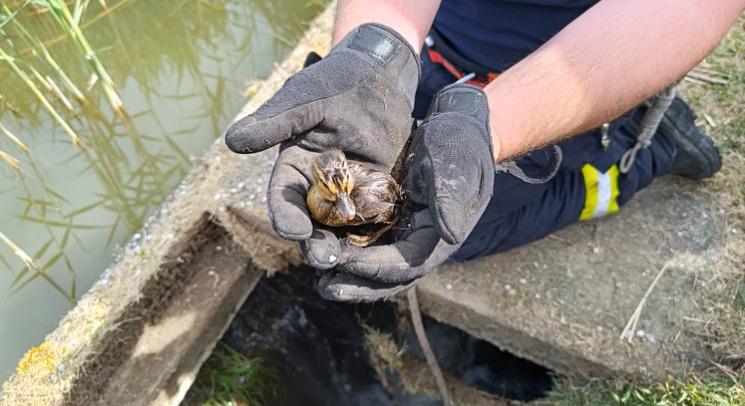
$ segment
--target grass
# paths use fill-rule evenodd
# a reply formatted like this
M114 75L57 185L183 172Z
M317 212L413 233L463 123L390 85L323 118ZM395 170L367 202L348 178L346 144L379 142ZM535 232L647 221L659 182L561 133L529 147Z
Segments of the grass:
M224 343L220 342L209 358L202 367L191 389L194 398L190 399L189 404L197 404L207 406L231 406L255 404L259 404L267 390L274 386L277 380L276 373L259 359L249 359Z
M582 387L574 387L567 385L549 394L548 398L540 403L558 406L594 406L598 405L637 406L728 406L745 405L745 378L735 380L718 377L699 378L691 377L685 380L668 379L664 382L649 386L641 385L623 385L619 387L613 387L609 382L596 381Z
M745 174L745 15L742 15L717 49L697 68L727 79L725 84L704 84L687 81L681 87L681 92L691 103L699 115L698 124L715 139L722 152L724 162L723 171L705 184L703 191L711 196L711 201L720 208L720 212L725 214L726 221L723 225L726 238L726 257L717 269L702 270L701 278L714 282L709 289L699 289L697 293L698 302L705 314L710 314L713 322L707 323L705 334L713 338L706 343L721 356L724 365L737 373L745 374L745 310L742 294L745 278L742 265L745 259Z

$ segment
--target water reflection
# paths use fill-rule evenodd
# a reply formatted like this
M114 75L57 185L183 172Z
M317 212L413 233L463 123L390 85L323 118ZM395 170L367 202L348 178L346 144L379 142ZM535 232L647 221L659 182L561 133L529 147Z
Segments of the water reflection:
M28 153L0 129L0 149L18 160L18 171L0 160L0 231L31 256L45 271L41 273L29 268L3 244L0 248L0 281L0 381L8 374L22 352L52 328L58 319L111 261L113 250L139 228L146 218L187 172L192 154L198 154L220 133L245 100L242 94L248 80L268 74L273 64L299 37L308 21L322 9L322 4L301 0L240 0L148 1L124 0L106 2L106 9L97 2L88 2L79 26L116 85L128 114L117 115L83 51L44 9L19 1L7 5L13 11L20 10L16 18L43 47L27 39L9 20L1 21L0 45L37 82L45 98L81 138L83 147L76 146L40 101L7 64L0 61L0 123L28 147ZM85 97L80 100L66 83L67 78ZM48 64L49 57L59 65L59 70Z

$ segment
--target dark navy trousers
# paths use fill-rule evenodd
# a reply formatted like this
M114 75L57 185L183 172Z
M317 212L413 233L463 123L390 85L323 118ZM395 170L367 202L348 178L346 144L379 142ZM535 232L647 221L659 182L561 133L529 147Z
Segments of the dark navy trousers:
M596 129L573 137L559 144L563 153L563 160L554 178L543 184L528 184L505 172L496 172L493 197L478 223L461 248L452 256L452 260L463 261L507 250L539 239L579 220L586 220L612 213L629 201L636 192L648 186L654 178L668 173L672 167L674 148L669 139L655 136L649 148L640 150L630 170L625 174L619 173L617 164L623 154L635 144L644 108L640 107L611 122L608 131L610 143L605 149L601 142L601 129ZM422 77L417 90L414 117L424 118L434 93L457 79L439 65L432 63L423 51ZM515 162L529 175L538 176L547 172L551 162L550 149L545 148L520 158Z

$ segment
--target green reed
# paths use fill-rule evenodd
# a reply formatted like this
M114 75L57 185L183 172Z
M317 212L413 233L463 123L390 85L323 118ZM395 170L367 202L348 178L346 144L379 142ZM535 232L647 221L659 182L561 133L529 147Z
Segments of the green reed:
M99 151L89 151L71 119L75 119L81 111L93 109L86 97L47 49L43 40L33 34L18 17L31 6L42 12L38 18L51 16L60 28L83 53L83 58L90 67L92 76L100 84L116 115L122 119L126 117L124 105L115 88L113 81L80 29L80 22L88 1L76 1L71 11L64 1L38 0L33 2L25 1L12 10L7 4L0 4L0 60L9 66L11 71L64 131L72 142L98 172L103 172L99 163L104 162ZM96 227L78 224L74 218L102 204L102 200L98 200L86 210L79 209L60 217L57 208L67 200L44 181L44 177L36 164L28 146L4 125L0 123L0 133L12 143L25 157L23 161L13 152L0 149L0 159L15 171L25 191L26 209L17 217L28 223L37 223L46 228L50 237L32 257L3 234L0 239L21 262L25 266L17 272L12 286L15 291L38 278L44 279L68 300L74 302L76 294L74 272L64 249L72 237L72 231ZM70 289L65 289L46 271L60 261L64 262L69 272L73 275ZM119 201L126 201L129 197L118 192L116 187L122 187L122 183L108 178L106 183L115 185L107 191L117 196ZM42 194L29 187L27 180L30 176L42 185ZM140 226L137 220L131 220L128 225L132 227ZM10 268L8 261L3 257L1 262ZM114 173L113 178L122 178L122 174ZM115 159L123 159L123 154L118 153ZM76 105L65 94L70 93ZM133 212L128 217L138 217ZM46 261L37 260L47 256ZM93 138L92 143L100 143ZM127 213L126 207L122 212Z
M5 174L18 201L16 219L39 235L36 240L23 241L6 226L1 230L17 241L34 261L31 266L13 250L3 259L8 244L0 243L0 265L14 272L13 292L39 280L48 281L67 298L76 298L75 269L82 259L70 257L91 233L102 233L108 246L135 232L184 175L192 162L179 140L195 135L202 122L213 135L220 134L236 109L228 104L232 90L244 84L229 71L204 74L203 61L251 53L257 21L264 15L275 34L290 43L302 33L297 19L288 18L286 7L267 0L223 0L216 2L139 2L132 0L91 1L87 0L10 0L0 2L0 66L9 66L6 86L0 89L0 174ZM155 112L163 99L197 106L192 117L201 123L189 128L173 128ZM49 172L62 165L79 170L97 194L91 197L77 196L50 180ZM138 112L125 109L116 85L131 80L141 94ZM176 77L176 87L181 89L181 78L189 78L190 93L164 94L161 82L164 73ZM55 144L56 131L46 134L28 130L48 127L49 122L64 135L63 144ZM48 162L46 144L54 145L53 152L61 161ZM228 25L230 12L240 12L247 16ZM154 124L150 134L139 131L136 126ZM246 33L238 39L230 35L230 29ZM163 46L162 38L179 38ZM104 224L93 224L103 218Z

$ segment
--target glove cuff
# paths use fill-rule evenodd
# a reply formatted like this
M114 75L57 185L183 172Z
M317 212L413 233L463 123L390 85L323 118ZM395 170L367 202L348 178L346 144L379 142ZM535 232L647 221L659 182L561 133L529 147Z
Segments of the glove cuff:
M353 52L369 62L386 76L402 94L406 96L413 108L415 94L421 72L421 62L416 52L402 36L394 30L381 24L373 23L367 23L359 26L345 36L332 50L330 55L339 52Z
M462 114L474 118L484 129L485 142L488 144L493 164L495 160L489 124L489 111L488 100L485 93L481 89L465 84L455 83L442 88L435 96L431 104L426 120L444 113L453 113Z

